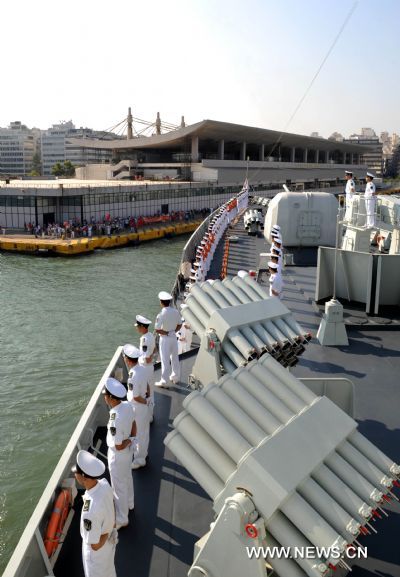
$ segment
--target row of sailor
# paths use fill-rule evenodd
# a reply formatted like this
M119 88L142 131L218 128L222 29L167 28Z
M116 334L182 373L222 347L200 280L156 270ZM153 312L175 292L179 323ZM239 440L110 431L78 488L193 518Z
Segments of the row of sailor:
M210 221L208 228L200 242L196 248L196 254L187 288L188 293L192 284L205 281L217 246L229 224L242 209L248 206L248 198L249 188L247 178L241 191L237 197L231 199L222 205Z
M272 228L271 233L271 237L272 241L271 246L270 253L268 253L270 260L268 264L270 276L269 278L270 286L269 292L270 296L275 296L281 299L283 289L282 268L283 242L279 225L275 224Z
M109 410L106 439L108 448L107 457L111 484L104 478L105 466L98 458L86 451L79 451L74 471L77 482L85 488L80 526L82 541L82 555L85 577L116 577L114 561L115 549L118 539L118 530L129 525L129 511L134 508L134 496L133 479L131 470L145 466L149 442L149 425L153 418L154 401L151 389L154 375L154 365L155 339L153 334L149 332L150 320L141 315L137 315L135 325L141 336L139 348L127 343L123 348L123 357L129 373L127 384L128 391L120 381L111 377L107 379L102 393ZM162 369L161 380L154 385L168 388L170 384L179 382L179 367L177 331L181 330L181 315L171 305L173 296L162 290L158 295L162 309L155 322L155 331L160 337L160 353Z
M366 184L364 196L366 216L365 228L375 228L376 206L376 187L373 180L376 177L368 171L365 178ZM344 218L347 222L351 220L351 211L353 195L355 194L356 190L352 172L347 170L345 171L346 185L345 189L346 201L346 209Z

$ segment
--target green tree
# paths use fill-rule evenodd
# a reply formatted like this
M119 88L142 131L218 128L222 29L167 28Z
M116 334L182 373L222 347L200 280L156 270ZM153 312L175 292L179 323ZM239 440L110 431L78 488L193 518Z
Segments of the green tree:
M71 177L75 175L75 166L71 163L72 162L68 160L64 162L64 175L67 177Z
M75 166L70 162L72 161L66 160L68 161L64 161L64 163L58 162L53 166L51 171L54 176L58 176L71 177L75 175Z
M41 157L39 152L38 151L34 153L32 161L32 167L31 171L30 176L40 176L42 173Z
M65 174L64 166L61 162L57 162L52 168L51 171L52 175L57 176L64 176Z

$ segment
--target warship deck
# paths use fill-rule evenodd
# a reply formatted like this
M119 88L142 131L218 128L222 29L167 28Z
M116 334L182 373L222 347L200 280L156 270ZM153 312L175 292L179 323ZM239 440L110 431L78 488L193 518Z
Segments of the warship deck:
M155 420L151 427L149 460L147 467L133 472L135 491L135 511L130 513L130 526L120 532L116 554L117 577L132 575L136 577L185 577L192 562L194 543L207 531L213 518L212 503L199 486L163 444L164 436L171 430L173 418L181 411L182 400L189 392L185 385L195 358L196 350L185 354L181 361L181 384L169 390L156 390ZM348 327L349 347L321 347L315 339L310 342L293 372L297 377L324 376L349 377L355 384L355 415L362 433L398 463L400 462L400 430L399 425L400 389L396 375L400 374L400 333L396 326L368 327L354 325ZM400 577L400 549L397 545L400 526L400 505L390 506L386 509L390 518L374 523L378 534L360 538L361 543L368 548L368 558L356 561L352 568L353 577ZM293 313L300 324L315 336L321 318L313 302L316 269L306 258L302 266L287 267L284 272L283 302ZM79 516L80 498L76 502L76 514L54 570L56 577L83 577L79 528ZM247 236L239 222L234 232L239 238L238 244L231 244L229 253L228 276L240 269L257 269L258 253L267 251L264 239ZM102 451L105 452L105 429L98 429L97 434L102 441ZM214 262L217 269L223 251L217 249Z

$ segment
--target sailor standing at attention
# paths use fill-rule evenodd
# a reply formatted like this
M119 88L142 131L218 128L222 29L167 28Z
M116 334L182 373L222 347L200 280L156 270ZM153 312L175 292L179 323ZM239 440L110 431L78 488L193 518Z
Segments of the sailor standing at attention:
M273 263L277 264L278 268L277 269L278 274L280 275L282 274L281 257L277 254L272 251L272 252L266 254L266 256L268 256Z
M278 225L280 224L274 224L271 229L271 240L275 239L274 238L274 236L280 236L281 232L281 227Z
M110 410L107 428L108 463L112 488L113 488L116 514L116 529L126 527L129 523L129 510L134 508L134 499L133 480L131 470L132 461L130 448L132 436L136 436L136 429L133 412L130 403L126 402L126 390L123 384L113 378L108 378L102 392L105 402Z
M366 228L375 228L375 218L376 196L376 188L373 182L374 175L368 172L367 171L366 180L366 185L364 197L365 201L366 217Z
M274 244L272 244L271 247L271 255L278 258L278 271L281 275L282 273L282 250L277 246Z
M149 330L150 320L141 315L136 315L136 321L135 326L138 332L141 336L139 345L140 355L139 364L144 367L145 367L148 373L148 395L149 417L151 423L153 421L154 405L154 393L152 389L154 382L154 363L155 337Z
M270 286L269 292L270 296L275 296L281 299L281 296L283 287L283 283L282 278L278 270L278 264L269 260L268 265L270 276L269 280Z
M123 348L124 359L129 372L127 400L132 404L134 412L134 417L136 424L136 437L133 443L133 449L134 461L132 465L132 469L137 469L146 465L146 460L148 452L149 438L149 419L148 396L148 369L139 364L140 350L131 344L126 344Z
M346 196L345 203L346 208L344 220L348 222L351 220L351 214L352 202L353 196L355 192L355 183L353 179L353 173L350 171L345 171L346 184L345 191Z
M82 450L77 453L76 465L72 469L77 482L85 488L80 523L80 531L82 539L82 557L85 577L116 577L115 565L114 565L115 547L118 540L117 532L114 528L115 524L115 514L113 492L107 480L103 478L105 470L104 463L87 451Z
M282 238L280 234L272 233L272 242L271 249L273 249L275 247L279 248L283 253L283 242Z
M178 349L178 344L176 334L181 328L181 316L176 308L170 307L173 296L162 290L158 295L162 309L158 315L155 324L155 330L160 336L160 340L159 349L161 361L161 377L160 381L156 382L154 386L169 388L169 381L175 384L179 383L180 371Z

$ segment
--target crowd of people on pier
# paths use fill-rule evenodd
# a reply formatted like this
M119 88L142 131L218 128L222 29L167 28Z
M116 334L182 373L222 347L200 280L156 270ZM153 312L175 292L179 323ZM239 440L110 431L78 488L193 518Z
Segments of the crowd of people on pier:
M37 238L42 237L67 239L80 238L90 238L94 236L110 236L114 234L120 234L124 232L136 232L142 228L170 222L187 222L196 218L203 218L211 211L207 207L199 210L177 211L172 211L164 215L159 211L152 215L143 216L113 217L108 213L101 219L97 219L93 217L89 220L84 219L81 223L77 218L67 220L62 223L51 223L43 226L39 224L25 223L24 228L26 232L33 235Z

